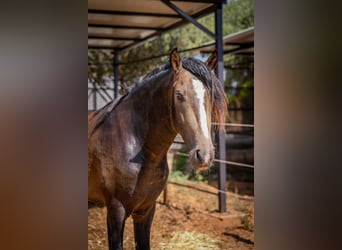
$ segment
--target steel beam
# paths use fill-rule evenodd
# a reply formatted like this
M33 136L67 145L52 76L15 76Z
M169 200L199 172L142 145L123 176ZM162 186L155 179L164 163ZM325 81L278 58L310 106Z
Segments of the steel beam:
M215 34L213 33L208 29L200 23L195 19L179 8L175 5L173 4L168 0L161 0L162 2L179 14L179 15L193 24L198 28L213 38L215 38Z
M216 73L218 78L224 87L224 73L223 50L223 34L222 27L223 17L222 4L218 3L216 6L215 15L215 33L216 47L218 54L218 62L217 69ZM219 173L218 186L220 191L218 195L219 203L219 211L222 213L227 211L226 206L226 164L220 161L219 166ZM220 130L217 135L219 151L219 159L225 162L226 158L226 151L225 136L225 132Z
M152 17L171 18L180 18L179 15L175 14L152 13L144 12L135 12L121 11L107 10L89 9L88 10L88 14L97 14L112 15L116 15L135 16L147 16Z
M118 37L104 36L90 35L89 34L88 39L93 39L110 40L114 40L131 41L141 41L144 39L138 38L122 37Z
M138 26L132 26L120 25L102 24L88 24L88 28L103 28L120 29L125 29L142 30L151 30L162 31L165 29L157 27Z

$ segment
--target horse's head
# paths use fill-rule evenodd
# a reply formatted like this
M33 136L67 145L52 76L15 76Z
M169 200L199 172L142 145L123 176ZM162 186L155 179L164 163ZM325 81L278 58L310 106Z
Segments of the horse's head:
M217 54L215 53L204 63L194 60L186 61L181 59L175 48L170 55L170 65L174 72L173 99L174 107L173 120L175 129L183 138L187 147L190 151L190 161L193 167L200 170L206 169L211 166L214 156L214 149L211 138L211 130L212 114L215 113L213 109L214 103L213 89L212 85L218 82L217 77L210 71L216 66L217 60ZM199 75L197 71L201 71ZM221 90L220 94L224 93Z

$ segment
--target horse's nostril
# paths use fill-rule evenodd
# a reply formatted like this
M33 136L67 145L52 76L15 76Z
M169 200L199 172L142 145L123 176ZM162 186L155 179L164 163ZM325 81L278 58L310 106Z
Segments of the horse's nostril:
M211 152L207 152L202 150L196 150L196 157L199 163L200 162L201 164L205 164L205 165L210 163L212 159L212 156Z
M203 160L202 159L201 155L200 154L200 150L196 150L196 156L199 161Z

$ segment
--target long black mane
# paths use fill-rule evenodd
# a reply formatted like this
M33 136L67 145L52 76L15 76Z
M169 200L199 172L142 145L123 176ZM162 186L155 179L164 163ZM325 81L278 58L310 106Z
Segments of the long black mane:
M197 59L193 58L182 58L182 65L186 70L190 72L195 76L207 87L209 91L212 91L213 87L213 77L212 73L203 62ZM131 91L139 91L139 89L147 84L155 77L164 72L171 72L172 70L169 62L167 62L157 67L150 72L148 73L139 80L135 85Z

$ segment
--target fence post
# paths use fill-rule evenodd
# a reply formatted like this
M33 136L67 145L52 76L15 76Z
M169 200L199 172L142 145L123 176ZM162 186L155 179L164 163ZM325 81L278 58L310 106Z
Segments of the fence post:
M216 43L216 47L218 54L217 76L224 88L224 79L223 75L224 73L223 50L223 41L222 22L223 18L222 17L222 3L217 3L215 13L215 27ZM219 166L219 175L218 186L220 191L218 195L219 201L219 210L221 213L226 212L226 164L220 161ZM219 149L219 157L222 161L226 161L226 153L225 134L223 131L219 131L217 138Z

